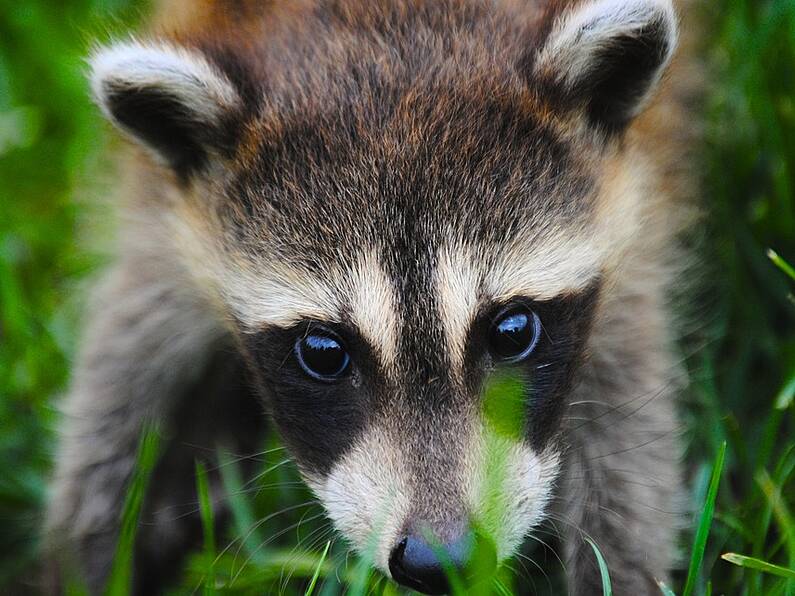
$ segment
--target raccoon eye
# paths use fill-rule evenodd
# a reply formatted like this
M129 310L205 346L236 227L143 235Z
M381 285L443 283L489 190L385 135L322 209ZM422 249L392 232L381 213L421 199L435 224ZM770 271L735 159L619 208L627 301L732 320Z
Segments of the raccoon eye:
M541 329L541 322L536 313L523 306L511 306L502 311L494 320L489 332L489 344L492 354L498 359L505 362L518 362L527 357L535 348L540 337Z
M348 368L350 362L350 358L341 341L334 333L325 329L320 330L313 330L305 336L298 338L295 345L295 351L296 357L303 370L310 376L316 379L326 381L332 381L342 377Z

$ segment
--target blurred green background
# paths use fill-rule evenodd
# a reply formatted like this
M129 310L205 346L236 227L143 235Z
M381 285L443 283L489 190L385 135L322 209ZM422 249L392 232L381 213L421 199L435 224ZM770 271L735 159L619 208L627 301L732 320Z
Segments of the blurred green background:
M685 570L711 470L721 442L727 441L728 449L713 522L695 593L758 594L795 594L795 583L725 562L719 556L729 550L795 569L795 476L795 301L792 296L795 285L766 255L769 248L795 264L795 1L705 0L704 54L713 69L705 115L706 131L702 161L707 215L704 235L696 244L704 264L700 284L683 310L683 319L697 322L682 341L694 383L682 400L694 521L681 542ZM54 444L58 397L67 382L89 280L106 258L102 249L113 228L113 213L103 201L111 184L108 148L112 135L88 99L83 60L94 42L118 35L142 21L147 3L122 0L0 1L0 593L8 593L36 563L37 531ZM264 505L289 504L291 490L281 490ZM684 570L674 590L682 591Z

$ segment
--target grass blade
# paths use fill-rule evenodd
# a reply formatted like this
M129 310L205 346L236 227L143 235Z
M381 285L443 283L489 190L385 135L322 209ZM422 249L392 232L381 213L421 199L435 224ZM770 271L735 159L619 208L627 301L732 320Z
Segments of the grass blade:
M661 593L665 596L676 596L675 592L663 582L659 580L658 585L659 586Z
M726 448L725 440L721 445L714 465L706 498L701 514L695 539L686 581L682 596L692 596L695 586L702 564L707 540L713 519L716 499L724 463Z
M501 596L513 596L513 594L505 584L496 576L493 581L493 587L495 592Z
M789 408L795 398L795 372L794 370L779 392L776 398L774 407L779 410L784 410Z
M608 567L606 562L601 552L595 542L588 537L585 537L585 541L591 546L597 559L601 575L602 581L603 596L612 596L612 590Z
M125 596L131 593L132 584L132 568L135 538L137 531L139 518L147 488L152 472L157 461L159 449L159 435L154 427L149 427L143 432L139 447L136 465L125 499L122 516L122 524L116 552L106 594L110 596Z
M372 569L371 565L366 559L360 558L357 562L355 567L349 580L349 590L347 593L353 596L365 596L372 574Z
M325 548L318 563L309 585L305 593L305 596L311 596L313 592L318 578L321 572L322 567L325 560L329 551L331 544L330 539L327 543Z
M195 464L196 470L196 483L204 540L205 574L204 581L204 595L209 596L215 595L215 578L214 565L215 557L214 514L210 496L209 485L206 468L201 461L197 460Z
M435 537L429 536L427 539L437 558L441 563L449 584L449 592L451 596L465 596L467 593L461 575L451 559L448 552L438 541Z
M739 566L790 579L795 580L795 570L785 568L756 558L733 553L724 553L721 558L731 563Z
M778 524L782 535L786 542L790 566L795 568L795 523L785 501L782 497L780 490L774 483L768 474L763 469L756 477L757 482L765 495L767 499Z
M767 254L768 258L782 271L786 274L793 280L795 280L795 269L785 260L781 257L772 249L768 249Z

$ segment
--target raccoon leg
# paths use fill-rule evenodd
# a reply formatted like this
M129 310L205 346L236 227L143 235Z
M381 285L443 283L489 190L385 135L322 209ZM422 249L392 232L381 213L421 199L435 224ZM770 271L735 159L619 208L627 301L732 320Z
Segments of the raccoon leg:
M608 565L614 593L620 595L659 594L658 580L666 581L674 560L674 539L682 521L677 508L681 486L675 422L670 383L636 383L635 387L647 386L647 391L629 393L626 379L620 373L610 379L593 376L580 393L582 402L571 409L571 443L563 485L564 493L559 522L566 533L565 545L567 572L570 594L583 595L601 594L601 578L592 548L583 538L590 537L598 546ZM597 403L601 396L610 396L606 402Z
M98 303L92 311L81 356L75 371L72 386L63 406L62 434L48 506L45 539L62 572L75 564L92 593L101 593L111 568L127 482L135 465L137 447L143 426L148 421L163 421L174 408L175 402L184 389L200 377L216 345L224 336L224 332L211 316L205 304L176 271L171 271L163 259L129 258L117 265L98 295Z

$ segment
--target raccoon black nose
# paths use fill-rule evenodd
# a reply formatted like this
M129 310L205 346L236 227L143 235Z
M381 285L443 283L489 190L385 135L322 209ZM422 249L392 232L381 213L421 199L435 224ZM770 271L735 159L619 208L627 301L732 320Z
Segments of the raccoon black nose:
M472 531L466 533L456 540L446 545L432 546L424 539L416 535L410 535L402 539L392 551L389 560L389 568L393 579L399 583L414 590L428 594L445 594L450 590L447 569L454 568L456 572L461 572L466 568L475 546L475 537Z

